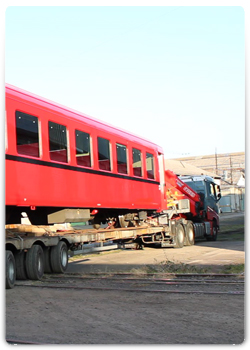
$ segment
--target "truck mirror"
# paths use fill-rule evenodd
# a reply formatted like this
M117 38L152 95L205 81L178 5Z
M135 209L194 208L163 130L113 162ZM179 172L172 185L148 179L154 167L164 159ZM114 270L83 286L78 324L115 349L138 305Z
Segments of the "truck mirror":
M218 202L221 198L220 186L219 185L215 186L217 187L217 200Z

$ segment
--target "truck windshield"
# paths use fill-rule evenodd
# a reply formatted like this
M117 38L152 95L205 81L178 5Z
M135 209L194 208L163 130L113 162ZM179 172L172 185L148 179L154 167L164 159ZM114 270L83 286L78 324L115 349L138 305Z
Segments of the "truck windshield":
M198 193L200 192L205 193L205 189L204 182L202 181L188 181L186 182L188 186L192 188L192 189Z

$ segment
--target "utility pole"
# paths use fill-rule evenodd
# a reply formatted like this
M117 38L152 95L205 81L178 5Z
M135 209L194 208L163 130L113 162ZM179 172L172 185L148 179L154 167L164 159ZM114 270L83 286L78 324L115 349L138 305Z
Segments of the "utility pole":
M232 162L231 155L229 159L230 159L230 172L231 180L231 184L233 184L233 173L232 166Z
M215 148L215 163L216 173L218 176L218 168L217 155L217 148Z

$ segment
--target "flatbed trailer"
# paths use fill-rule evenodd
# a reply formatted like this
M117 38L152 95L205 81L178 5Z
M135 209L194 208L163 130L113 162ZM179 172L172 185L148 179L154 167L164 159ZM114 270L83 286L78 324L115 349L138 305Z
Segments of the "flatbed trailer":
M167 227L161 226L147 226L119 228L68 230L63 230L57 231L51 226L40 226L21 224L5 225L6 241L6 289L14 287L16 279L26 279L37 280L41 279L44 273L64 273L67 268L69 255L81 254L110 249L125 248L126 243L142 246L148 243L159 242L164 240ZM169 245L175 245L174 241Z
M68 267L68 255L83 254L110 249L126 248L126 244L134 244L135 248L140 248L144 245L152 245L160 247L170 247L181 248L185 245L194 245L194 239L200 237L215 240L217 236L217 229L215 226L211 237L211 222L205 221L195 223L183 217L175 217L181 213L189 212L190 208L185 206L180 209L172 209L163 211L158 217L152 218L148 218L147 221L138 226L117 228L111 225L100 229L58 229L57 225L46 225L10 224L5 226L6 236L6 288L9 289L14 287L16 279L26 279L37 280L41 279L44 273L64 273ZM184 200L185 205L189 203L189 201Z
M66 230L54 231L50 227L19 224L14 225L6 225L5 229L6 233L6 247L12 250L28 250L35 244L40 244L45 247L49 247L57 245L59 241L64 241L67 245L69 250L75 251L80 246L96 243L119 242L130 240L134 240L139 236L144 236L148 237L160 232L164 231L164 226L151 226L131 227L125 228L103 229L95 230L97 229L88 229Z

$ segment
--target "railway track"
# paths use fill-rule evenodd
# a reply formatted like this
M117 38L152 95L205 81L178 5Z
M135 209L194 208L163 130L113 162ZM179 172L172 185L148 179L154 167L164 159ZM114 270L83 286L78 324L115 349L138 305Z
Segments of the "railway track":
M235 327L243 327L244 283L244 274L161 274L143 275L124 273L90 273L86 274L67 273L63 275L51 274L45 274L41 281L21 280L17 281L15 290L10 292L10 297L24 296L24 304L17 303L20 315L24 309L30 312L27 317L32 331L23 331L22 322L22 316L20 316L17 328L13 327L13 321L9 322L6 340L9 344L19 345L26 344L35 345L58 344L68 344L69 340L67 326L59 330L60 337L54 330L56 324L61 325L61 319L67 314L69 326L76 331L73 335L72 344L96 343L95 341L103 342L103 334L114 334L117 324L121 325L118 329L119 337L138 337L138 332L133 333L134 326L148 329L143 335L144 341L147 334L153 334L157 331L154 327L155 322L150 321L155 316L159 317L159 325L164 325L160 333L164 332L165 323L170 335L172 332L171 323L179 322L183 331L187 328L187 322L195 330L198 326L202 330L204 325L211 324L216 335L218 325L225 325L225 333L228 325L225 321L226 318L230 324L235 321ZM87 334L78 326L84 320L90 320L83 327L89 327ZM9 308L9 317L16 317L16 310ZM196 310L202 317L206 319L200 322L200 316L196 316ZM221 342L221 330L218 330L218 338ZM145 314L149 318L144 321ZM41 336L41 329L45 331ZM36 311L32 312L35 305ZM156 337L153 341L157 343ZM166 314L164 310L169 310Z
M47 343L41 343L29 341L24 340L14 339L6 338L6 342L9 344L14 345L44 345Z
M78 290L107 291L132 292L143 293L158 293L211 294L219 294L244 295L244 275L240 274L169 274L166 276L157 276L156 274L149 276L140 276L133 274L115 273L117 274L94 274L80 275L68 273L64 275L47 275L40 281L17 281L16 286L19 287L31 288L72 289Z

